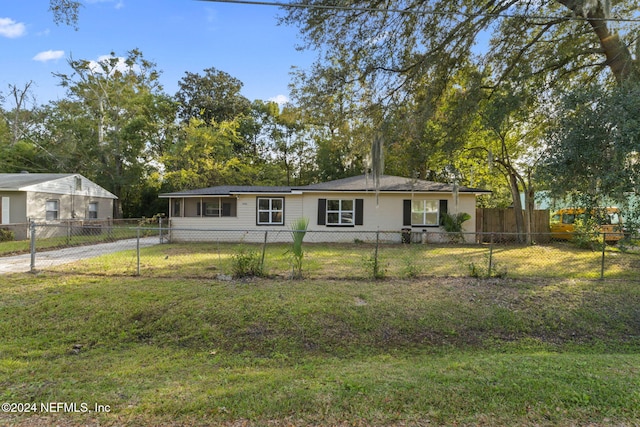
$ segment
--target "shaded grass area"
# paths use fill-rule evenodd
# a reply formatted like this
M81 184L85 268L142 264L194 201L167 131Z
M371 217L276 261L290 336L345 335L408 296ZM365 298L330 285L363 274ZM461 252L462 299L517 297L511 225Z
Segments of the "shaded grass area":
M568 243L530 246L498 245L492 248L487 245L415 245L390 244L380 245L377 252L380 276L400 279L435 276L472 276L472 266L487 274L491 262L492 273L512 278L600 278L603 266L602 252L578 248ZM231 275L233 255L241 251L253 251L257 257L262 258L264 253L264 269L266 274L272 277L290 277L292 270L289 244L271 244L265 245L217 243L190 243L186 244L168 244L142 249L140 257L140 275L146 277L188 277L215 278L221 275ZM304 244L304 256L302 262L302 275L307 278L318 279L367 279L373 277L372 260L377 249L371 244L312 244ZM81 264L59 267L65 271L93 274L133 275L137 273L137 257L135 252L130 251L86 261ZM604 278L613 279L640 280L640 252L623 252L615 247L606 247L604 262Z
M367 281L363 280L304 280L256 279L248 281L221 281L209 279L136 278L45 274L4 276L0 289L0 390L2 402L88 402L111 406L111 413L0 415L0 423L14 422L24 425L41 420L75 426L92 421L104 425L263 425L445 425L460 424L507 425L638 424L640 418L640 287L621 281L560 280L478 280L466 278Z

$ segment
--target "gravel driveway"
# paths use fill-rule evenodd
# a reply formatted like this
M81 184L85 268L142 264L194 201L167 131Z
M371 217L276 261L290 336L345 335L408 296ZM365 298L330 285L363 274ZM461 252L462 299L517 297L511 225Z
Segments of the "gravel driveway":
M36 271L49 267L74 262L107 254L136 248L137 239L134 238L107 243L103 243L92 245L74 247L38 252L36 253L35 264ZM0 257L0 274L24 272L30 271L31 258L30 254L23 254L23 255ZM147 247L159 244L159 237L148 237L144 238L140 238L140 247Z

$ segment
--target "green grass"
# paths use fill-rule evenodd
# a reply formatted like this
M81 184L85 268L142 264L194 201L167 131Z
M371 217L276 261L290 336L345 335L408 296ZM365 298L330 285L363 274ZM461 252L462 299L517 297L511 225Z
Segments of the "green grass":
M3 276L0 285L0 400L4 402L87 402L110 406L110 413L0 415L0 423L83 425L92 421L103 425L436 425L632 425L640 423L640 288L637 283L575 279L482 280L460 277L401 280L261 279L230 281L199 277L191 279L118 277L47 273ZM181 266L181 272L195 272L197 263Z
M496 245L491 254L493 272L504 273L509 278L599 279L602 266L602 252L577 248L567 242L537 246ZM469 277L471 264L488 271L490 249L488 245L414 245L386 244L380 246L378 252L378 266L380 275L387 278L404 279L408 278L442 276ZM233 274L233 256L240 251L250 249L262 255L263 245L216 243L192 243L188 244L166 244L142 249L140 260L140 274L144 277L184 277L210 279ZM305 243L302 264L302 277L314 279L367 279L373 277L373 258L376 246L369 244L327 244ZM137 273L137 258L134 250L86 261L81 264L61 266L58 270L77 273L116 275L133 275ZM638 280L640 276L640 254L636 252L621 252L617 247L606 247L604 278ZM264 252L264 272L271 277L291 278L291 261L288 244L272 244L267 245Z
M87 235L69 232L66 236L67 227L62 227L48 226L48 228L42 228L45 226L40 226L40 230L48 230L43 232L63 234L58 236L43 238L37 238L36 243L36 251L42 251L53 250L58 248L76 246L88 245L106 242L111 242L124 239L136 238L138 233L137 227L129 226L124 226L112 227L103 231L98 234L93 234ZM30 240L12 241L0 242L0 257L5 256L21 254L30 252ZM140 236L158 235L158 228L149 227L148 229L141 229Z

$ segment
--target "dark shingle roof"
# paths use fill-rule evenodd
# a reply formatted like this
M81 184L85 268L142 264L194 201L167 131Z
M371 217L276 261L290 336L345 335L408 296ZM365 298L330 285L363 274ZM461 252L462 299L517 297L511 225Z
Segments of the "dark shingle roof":
M243 193L258 193L285 194L293 192L322 191L355 192L376 191L372 176L360 175L352 177L321 183L304 186L289 187L285 186L218 186L178 192L161 194L162 198L175 197L219 196ZM453 184L448 184L387 175L383 175L380 179L379 191L386 192L453 192L454 188ZM490 193L490 191L460 186L457 190L462 193Z
M238 186L226 185L224 186L216 186L205 188L169 193L161 194L160 197L179 197L212 196L219 196L243 193L289 193L292 191L291 187L279 186Z
M378 190L384 192L452 192L454 188L453 184L449 184L387 175L381 175ZM295 188L304 191L347 191L351 192L372 191L376 190L373 178L370 176L360 175L347 178ZM480 193L489 191L460 186L458 192L465 192Z

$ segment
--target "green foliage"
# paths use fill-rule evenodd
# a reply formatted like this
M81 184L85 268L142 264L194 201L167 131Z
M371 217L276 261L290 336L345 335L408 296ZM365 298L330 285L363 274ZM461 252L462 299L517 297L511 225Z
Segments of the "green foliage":
M293 240L291 248L289 252L291 258L292 270L292 278L297 279L302 279L302 269L304 254L302 244L309 222L308 218L299 218L291 224L291 231Z
M637 193L640 180L640 162L638 156L638 132L640 121L640 82L629 82L624 85L609 87L598 85L587 86L568 93L563 99L557 123L550 129L547 139L549 147L542 158L540 174L555 196L562 197L573 195L578 199L578 207L589 208L614 204L622 208L627 224L637 223L640 218L640 204L627 197L631 193Z
M362 259L363 263L367 276L375 280L380 280L385 278L386 274L386 269L381 265L381 261L377 251L372 254L365 256Z
M242 246L237 252L232 255L232 274L235 278L258 277L264 276L264 267L261 255L257 250L248 249Z
M11 230L4 228L0 228L0 242L4 242L13 241L15 240L15 236L13 232Z
M508 272L507 267L499 263L494 260L489 261L489 256L485 256L483 261L479 262L473 261L468 264L468 273L470 277L482 279L493 278L505 278Z
M600 232L597 220L592 216L588 216L582 215L581 217L576 219L574 223L574 233L570 241L580 248L595 250L601 250L605 243L603 237Z
M465 222L472 218L468 213L462 212L454 214L450 214L445 212L442 217L442 221L443 227L447 233L449 233L450 240L454 242L464 242L464 237L462 225Z
M116 215L121 216L128 199L135 193L127 193L127 189L135 186L153 172L158 152L174 137L175 104L163 94L155 64L145 59L139 50L135 49L122 58L114 53L96 62L87 60L69 60L70 74L57 73L61 86L67 89L67 98L51 103L44 119L46 132L39 137L44 141L41 145L56 157L56 167L83 174L119 197L116 201Z
M468 213L461 212L455 214L443 213L443 227L447 232L452 233L459 233L463 231L462 224L472 218Z
M411 254L403 258L403 267L400 273L402 277L411 279L416 278L420 276L423 270L422 266L416 262L414 258L416 254Z
M248 114L251 105L249 100L240 94L243 85L241 81L224 72L211 67L204 70L204 75L190 72L186 72L184 77L178 83L179 89L175 96L179 106L178 116L184 123L188 123L193 119L201 120L205 123L231 121L235 120L238 116Z

